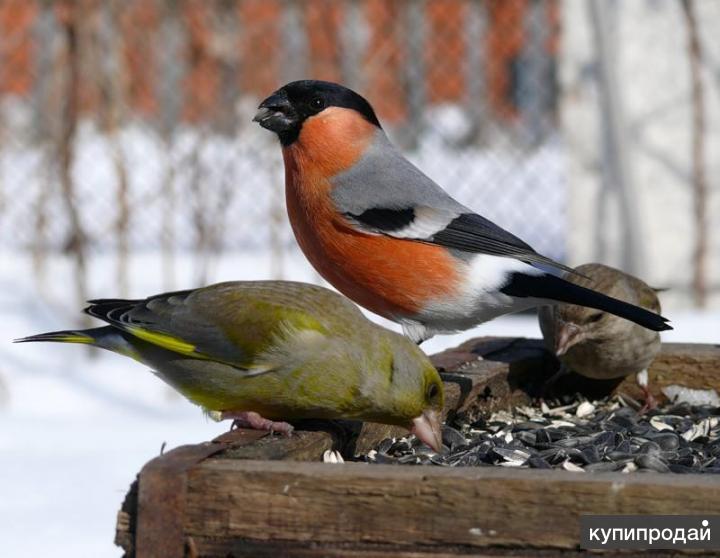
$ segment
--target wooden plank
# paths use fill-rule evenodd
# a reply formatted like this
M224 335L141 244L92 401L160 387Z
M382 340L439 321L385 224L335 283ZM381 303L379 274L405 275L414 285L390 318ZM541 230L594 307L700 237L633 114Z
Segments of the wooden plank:
M662 346L660 354L651 365L648 371L650 391L660 400L666 399L660 390L665 387L675 384L695 389L714 389L720 393L720 345L667 343ZM638 386L634 377L627 377L618 388L636 398L642 398L642 393Z
M445 468L377 466L349 463L340 466L315 463L259 462L210 459L196 467L188 474L186 532L195 538L236 538L251 541L285 541L290 549L294 543L309 542L340 545L370 544L399 546L408 551L462 547L469 549L499 546L569 549L578 548L580 514L720 514L720 480L710 475L606 474L570 474L562 471L512 470L500 468Z
M129 489L118 512L116 520L116 531L114 540L114 544L123 549L125 557L135 557L135 539L137 519L137 505L139 474L131 484Z
M544 383L558 368L559 362L545 350L541 340L534 339L486 337L470 340L454 349L450 349L431 357L446 383L451 417L453 404L458 414L469 419L501 409L528 403L533 398L541 395ZM661 388L675 384L697 389L714 389L720 392L720 345L666 343L648 371L651 392L660 401L666 400ZM634 375L614 380L591 380L575 374L568 374L554 385L552 391L559 394L580 392L590 398L600 398L616 391L626 393L637 399L643 398ZM457 388L450 387L454 381L459 388L461 394L456 396Z
M260 542L245 539L229 538L204 538L194 537L198 554L206 558L226 558L230 556L237 558L248 556L255 558L383 558L457 558L461 556L465 558L529 557L536 558L587 558L588 552L556 549L535 549L489 548L470 552L467 547L457 546L448 546L439 551L437 547L411 550L397 545L376 545L365 543L354 544L351 549L348 545L338 545L302 542L264 541ZM603 558L610 558L614 557L627 558L629 553L602 552ZM652 555L657 558L663 557L678 556L674 553L658 551Z
M127 556L182 556L187 550L191 556L195 551L195 541L185 536L183 527L186 498L187 472L209 457L216 456L231 459L248 459L253 458L293 460L318 460L325 450L338 446L337 429L328 431L297 432L293 437L271 436L266 432L242 429L231 430L206 443L179 447L152 460L144 466L139 476L139 484L132 486L118 515L116 527L116 543L124 549Z
M290 461L318 461L326 450L341 449L337 436L334 436L332 431L296 431L290 436L267 436L250 445L245 445L228 449L218 457L224 459L283 460Z
M368 452L373 449L383 440L387 438L394 438L408 436L408 430L398 426L367 422L362 424L358 437L352 450L352 455L356 457L367 455Z
M268 433L238 429L225 434L212 442L207 442L202 444L181 446L152 460L144 466L141 472L138 489L136 535L134 548L137 556L182 556L185 552L184 522L187 471L212 455L222 451L232 445L250 444L267 435Z
M434 355L431 359L442 375L446 388L446 413L449 419L460 418L466 421L471 421L500 409L506 409L516 405L529 403L550 372L552 357L545 351L541 341L521 338L499 338L487 337L470 340L456 348Z

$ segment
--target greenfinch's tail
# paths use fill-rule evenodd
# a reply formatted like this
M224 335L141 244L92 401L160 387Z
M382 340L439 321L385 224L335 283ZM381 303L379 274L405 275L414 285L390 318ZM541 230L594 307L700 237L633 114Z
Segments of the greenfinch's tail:
M140 360L140 356L132 343L128 340L131 336L122 334L124 333L112 326L103 327L81 330L67 330L51 332L15 339L14 343L37 342L53 342L83 344L104 349L138 360Z
M16 339L12 342L18 343L31 342L49 342L76 343L92 345L96 345L97 339L94 334L95 329L87 330L69 330L50 332ZM111 329L109 328L96 328L99 329Z
M85 344L125 354L127 352L128 344L120 331L111 326L102 327L82 330L67 330L44 333L13 340L17 343L32 342L51 342Z

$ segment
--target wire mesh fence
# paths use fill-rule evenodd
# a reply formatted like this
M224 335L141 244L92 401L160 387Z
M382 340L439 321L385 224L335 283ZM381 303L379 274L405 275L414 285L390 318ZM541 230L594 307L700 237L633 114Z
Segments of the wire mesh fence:
M2 2L2 69L3 135L2 142L3 244L41 249L112 249L177 247L191 249L264 248L275 242L288 247L292 242L283 213L281 161L272 137L249 122L258 101L287 81L309 76L348 83L370 98L393 137L430 174L474 207L485 208L521 234L539 225L554 232L539 247L562 257L562 225L552 212L538 214L539 201L551 193L561 201L560 162L555 137L555 3L492 2L254 1L80 1L74 2Z
M563 4L558 0L160 0L0 0L0 248L29 250L38 263L48 254L66 253L74 259L82 277L84 261L94 254L115 254L120 261L137 251L155 251L170 259L179 252L200 256L231 251L255 251L279 263L296 249L285 215L282 160L274 136L250 122L260 99L290 80L308 77L339 81L359 91L373 103L387 132L416 164L457 198L517 234L546 255L562 260L567 256L568 153L558 123L560 92L558 77Z

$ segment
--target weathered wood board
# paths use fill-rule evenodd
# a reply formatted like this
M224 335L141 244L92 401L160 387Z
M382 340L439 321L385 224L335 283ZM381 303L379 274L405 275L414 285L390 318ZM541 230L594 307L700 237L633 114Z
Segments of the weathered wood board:
M325 449L341 449L347 457L362 453L395 430L383 425L319 424L288 438L235 429L210 443L181 447L156 458L144 467L118 515L116 542L125 549L127 556L283 556L418 557L422 556L577 555L580 514L720 514L720 479L709 475L593 474L495 468L454 468L368 465L363 463L325 464L319 462ZM433 357L447 385L446 415L470 418L530 401L536 390L554 372L556 364L536 340L486 338L472 341ZM648 372L653 393L661 397L661 388L671 384L720 390L720 346L667 344ZM570 377L558 389L582 390L601 395L615 389L637 396L633 378L620 383L592 382Z

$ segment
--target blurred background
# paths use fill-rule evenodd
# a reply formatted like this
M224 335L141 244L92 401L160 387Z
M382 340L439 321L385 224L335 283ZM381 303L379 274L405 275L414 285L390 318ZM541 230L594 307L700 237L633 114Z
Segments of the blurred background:
M618 266L663 289L663 310L677 328L663 339L720 343L720 3L711 0L207 0L0 0L0 333L0 519L9 556L37 554L119 556L112 543L115 513L138 468L159 451L160 445L197 442L224 431L134 363L76 347L9 345L13 337L85 324L80 310L87 297L139 296L229 279L280 278L322 282L298 251L285 215L282 160L275 136L250 122L260 100L293 79L314 78L343 82L369 98L391 138L423 170L464 203L528 241L537 250L574 266L594 260ZM422 347L431 353L479 334L540 336L533 315L504 317L464 335L436 338Z

